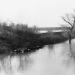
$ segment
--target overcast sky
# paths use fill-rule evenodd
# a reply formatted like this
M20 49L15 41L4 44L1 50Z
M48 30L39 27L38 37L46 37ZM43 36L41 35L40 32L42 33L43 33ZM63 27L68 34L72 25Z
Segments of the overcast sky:
M61 17L62 16L63 16L67 13L72 13L74 11L75 7L75 1L73 0L0 0L0 19L1 23L3 21L9 22L22 23L29 24L27 25L31 26L35 25L39 27L39 26L42 27L42 26L47 27L59 26L61 26L59 25L63 23Z

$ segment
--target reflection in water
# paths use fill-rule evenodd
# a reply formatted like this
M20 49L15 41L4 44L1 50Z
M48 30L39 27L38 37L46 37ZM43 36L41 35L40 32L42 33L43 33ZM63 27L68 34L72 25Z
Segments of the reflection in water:
M5 60L0 61L0 75L75 75L74 70L75 72L75 67L74 69L75 65L73 60L70 56L69 58L69 46L68 42L64 42L66 43L57 44L50 48L50 45L49 47L47 46L46 46L43 48L34 53L27 55L20 55L22 56L18 55L20 56L16 55L11 57L9 56L4 59ZM73 45L75 44L74 42Z

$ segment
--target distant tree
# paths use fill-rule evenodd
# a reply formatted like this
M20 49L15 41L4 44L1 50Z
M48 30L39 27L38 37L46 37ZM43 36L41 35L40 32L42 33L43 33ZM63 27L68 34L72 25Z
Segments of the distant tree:
M38 32L38 28L35 24L33 27L33 31Z

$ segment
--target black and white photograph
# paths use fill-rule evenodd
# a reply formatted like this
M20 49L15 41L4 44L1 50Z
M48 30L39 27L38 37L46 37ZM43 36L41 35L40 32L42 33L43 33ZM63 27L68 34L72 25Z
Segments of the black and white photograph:
M75 1L73 0L0 0L0 75L75 75L75 36Z

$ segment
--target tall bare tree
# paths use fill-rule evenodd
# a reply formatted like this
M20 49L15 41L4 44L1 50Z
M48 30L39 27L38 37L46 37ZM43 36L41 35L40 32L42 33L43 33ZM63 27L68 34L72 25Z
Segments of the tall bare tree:
M72 15L67 14L66 17L62 17L63 20L67 23L70 28L68 31L69 41L70 51L72 54L72 45L71 47L72 43L71 41L72 37L72 33L73 35L75 32L75 15L70 14ZM71 17L70 18L70 16L71 16Z

